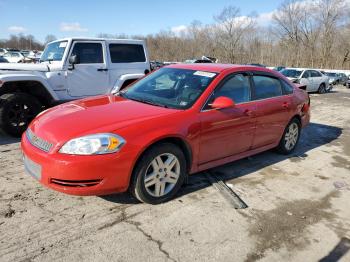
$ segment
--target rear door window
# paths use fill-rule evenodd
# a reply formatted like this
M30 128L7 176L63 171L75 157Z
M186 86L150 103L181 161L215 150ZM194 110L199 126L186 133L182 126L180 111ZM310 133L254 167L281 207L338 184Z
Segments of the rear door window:
M109 48L110 52L111 60L112 63L125 63L142 62L146 62L146 59L144 50L143 45L135 44L109 44Z
M305 71L302 77L303 78L307 78L311 77L311 75L309 70Z
M322 76L321 73L318 72L313 70L312 72L311 70L311 77L321 77Z
M272 77L266 76L255 75L253 76L254 88L254 93L253 91L254 97L253 95L254 100L257 100L270 98L280 96L282 95L282 89L281 85L280 80Z

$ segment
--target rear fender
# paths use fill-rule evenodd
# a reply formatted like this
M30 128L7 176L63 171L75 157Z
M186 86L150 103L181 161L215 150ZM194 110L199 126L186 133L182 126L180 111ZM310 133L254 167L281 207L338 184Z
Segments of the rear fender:
M119 78L115 83L113 87L110 92L110 93L114 94L118 92L123 85L124 82L128 80L132 80L134 79L136 80L141 78L145 76L146 75L142 73L139 73L135 74L125 74L120 76Z

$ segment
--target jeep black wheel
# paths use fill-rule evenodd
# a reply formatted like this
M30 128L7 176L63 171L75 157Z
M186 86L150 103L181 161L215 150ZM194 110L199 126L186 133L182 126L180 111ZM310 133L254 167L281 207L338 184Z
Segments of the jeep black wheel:
M34 118L41 110L41 106L37 99L29 94L23 93L14 93L12 94L5 94L0 97L1 101L0 108L0 125L5 132L11 135L18 137L25 131L29 124Z

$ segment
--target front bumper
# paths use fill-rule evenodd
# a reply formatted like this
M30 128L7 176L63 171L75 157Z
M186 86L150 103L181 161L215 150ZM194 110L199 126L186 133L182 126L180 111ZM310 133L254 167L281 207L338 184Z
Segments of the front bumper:
M67 194L84 196L89 195L104 195L114 193L125 192L128 188L133 166L137 156L137 152L124 152L122 149L119 153L101 155L85 156L67 155L54 152L52 153L47 153L33 146L28 140L25 134L22 137L21 145L23 153L26 172L36 179L45 186L50 188Z

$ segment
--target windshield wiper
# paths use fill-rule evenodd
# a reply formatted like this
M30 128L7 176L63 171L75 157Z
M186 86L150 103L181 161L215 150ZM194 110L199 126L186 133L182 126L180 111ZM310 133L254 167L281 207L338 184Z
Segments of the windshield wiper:
M166 108L170 108L168 106L163 104L148 100L144 99L136 98L125 97L127 98L135 101L141 102L143 103L152 105Z

